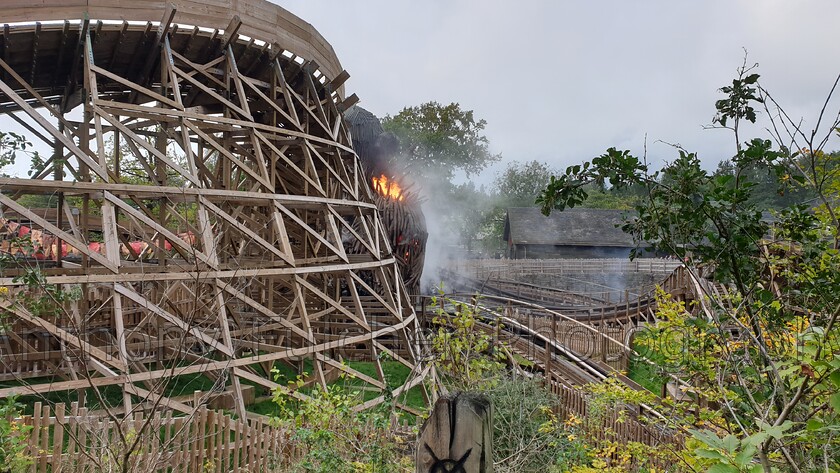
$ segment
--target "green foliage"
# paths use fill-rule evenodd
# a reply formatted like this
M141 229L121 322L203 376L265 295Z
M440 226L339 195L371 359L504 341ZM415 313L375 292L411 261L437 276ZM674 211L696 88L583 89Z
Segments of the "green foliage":
M33 146L25 137L13 132L0 132L0 169L15 164L19 152L31 157L34 170L38 163L43 162L37 151L28 151ZM30 171L31 176L34 171Z
M77 285L64 285L48 284L40 266L36 264L31 264L27 259L35 256L41 249L37 248L30 235L15 237L9 241L9 252L0 252L0 275L6 269L15 269L20 273L14 277L13 282L24 284L25 290L13 293L6 287L0 288L0 299L10 299L13 304L38 317L54 316L62 312L64 304L78 300L81 296L81 288ZM3 310L0 314L0 334L7 329L6 320L10 314Z
M699 267L714 268L713 279L730 289L722 294L711 293L696 306L687 308L661 297L657 324L636 338L638 343L670 370L693 385L692 395L711 407L702 419L688 412L674 417L678 428L704 426L693 435L696 448L684 457L685 462L715 472L766 471L777 469L840 471L840 332L837 327L840 312L840 220L836 214L837 194L826 191L837 188L837 158L820 150L828 138L809 137L790 124L790 143L805 138L808 145L793 151L772 145L785 139L754 139L742 143L739 137L743 123L756 121L756 104L767 104L769 95L758 83L759 76L743 66L732 85L720 89L727 97L716 102L716 123L735 132L736 152L722 172L708 174L695 154L679 148L677 158L655 173L629 152L613 148L589 162L571 167L551 181L539 199L544 213L580 205L589 197L585 186L644 187L646 196L636 205L637 216L626 221L623 229L633 235L637 245L681 257L696 275ZM773 225L762 217L757 191L761 187L756 170L772 175L779 190L800 185L817 197L817 209L791 203L777 212Z
M48 284L42 271L37 265L26 269L22 275L16 277L12 280L26 285L26 290L18 293L15 299L15 303L37 317L56 316L63 312L65 304L79 300L82 294L80 285L65 285Z
M733 188L737 180L748 182L754 186L747 201L761 211L774 210L779 211L798 203L810 201L816 198L816 194L810 188L800 185L790 176L795 175L792 170L781 174L777 173L774 169L762 163L756 163L737 169L731 160L725 160L720 162L714 173L714 177L728 176L729 186Z
M718 123L722 126L727 126L728 120L732 119L737 122L738 120L745 119L753 123L756 121L756 111L752 105L753 102L762 103L763 99L757 95L757 83L760 75L754 73L748 74L751 70L743 67L739 71L739 77L733 80L731 86L724 86L719 90L728 96L715 102L715 106L717 113L712 123Z
M634 185L645 185L644 175L648 168L627 151L620 151L615 148L609 148L606 153L580 165L569 166L564 173L558 176L552 176L549 183L541 194L537 197L536 203L541 206L543 214L549 215L552 209L562 210L575 207L585 202L589 196L588 190L594 186L599 189L604 189L608 183L615 189L624 189Z
M770 437L780 440L785 436L785 432L792 427L793 422L788 421L777 427L765 426L765 430L741 439L731 434L719 438L714 432L708 431L689 430L693 437L702 445L694 450L696 457L701 460L697 462L707 468L710 473L759 473L763 471L762 465L753 462L761 445Z
M392 473L413 471L413 463L407 437L414 436L415 432L396 432L391 429L391 417L394 413L392 404L386 403L376 408L361 412L357 409L363 401L359 391L352 391L338 384L333 384L324 389L319 386L314 388L305 399L294 399L286 389L276 389L272 398L279 408L279 413L272 421L278 426L292 432L290 443L304 453L302 457L294 460L291 465L277 465L277 471L332 473L348 473L371 472ZM289 383L297 388L303 387L305 373Z
M503 206L508 207L524 207L533 206L537 197L550 181L552 175L556 173L548 164L533 160L525 163L517 162L512 162L494 178L493 188Z
M450 211L443 218L445 225L457 233L460 242L468 252L473 251L477 245L476 244L486 240L493 231L492 222L493 207L489 197L482 188L476 189L475 183L469 182L468 183L452 186L449 204Z
M432 298L432 304L437 308L431 323L438 327L431 339L432 348L436 356L434 361L445 383L457 390L470 391L492 388L497 383L506 365L499 360L504 360L504 355L494 341L492 336L478 327L481 322L478 318L474 307L462 302L446 298L442 295Z
M605 190L594 185L590 185L584 189L588 195L587 199L581 204L581 207L602 209L625 210L632 210L637 205L641 197L638 192L645 190L637 186L633 186L621 189L610 188Z
M32 459L27 452L29 434L33 426L24 424L21 420L14 420L21 416L23 406L17 402L15 398L7 398L0 401L0 469L5 472L18 473L27 471L32 463Z
M639 384L649 391L655 394L660 394L664 384L668 381L657 364L655 365L650 362L652 353L643 349L636 343L634 350L641 353L647 360L634 356L631 357L627 373L628 378Z
M493 407L493 451L495 472L521 472L568 471L571 467L589 459L582 441L555 414L560 400L536 380L513 376L502 362L504 347L493 340L493 336L478 325L487 322L480 319L476 314L475 306L441 297L432 299L437 308L433 322L437 328L431 339L435 365L441 381L449 390L480 391L490 399Z
M455 170L464 171L468 176L480 172L488 165L500 159L500 155L492 154L489 150L489 142L483 133L487 121L481 119L476 120L472 110L462 110L458 103L443 105L436 102L430 102L412 107L407 107L394 116L387 115L382 121L383 128L397 136L400 142L401 155L398 159L413 175L432 176L449 181Z
M495 471L500 472L535 473L549 471L568 471L572 466L588 462L589 458L582 438L575 435L573 426L566 424L554 414L559 401L558 397L535 380L505 376L501 378L495 386L485 393L493 404L493 450Z
M492 186L490 194L484 196L486 212L484 214L483 228L486 232L486 238L498 247L503 237L504 226L507 209L513 207L532 207L539 193L548 183L555 170L544 163L534 160L528 162L510 162L502 172L497 174Z

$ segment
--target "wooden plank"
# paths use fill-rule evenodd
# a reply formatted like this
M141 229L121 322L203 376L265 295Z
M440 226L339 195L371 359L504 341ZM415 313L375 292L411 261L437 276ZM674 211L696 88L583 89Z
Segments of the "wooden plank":
M200 202L213 213L220 217L231 225L233 229L242 232L269 252L277 256L291 265L295 262L286 254L282 252L273 244L267 241L232 217L228 213L204 198L200 197Z
M95 112L103 117L107 121L123 133L126 137L131 139L135 144L138 144L158 159L165 163L195 185L200 187L200 183L195 176L163 153L150 144L118 120L98 106L94 107Z
M318 232L311 227L299 217L284 206L275 201L274 203L278 210L294 222L309 235L310 235L329 248L337 256L341 258L345 261L349 261L346 254L327 240Z
M176 66L172 69L178 77L188 82L194 87L209 95L211 97L251 122L254 121L250 113L239 106L234 104L220 95L214 90L199 81L186 72Z
M338 273L350 270L369 270L396 263L395 258L389 258L378 261L368 261L353 263L337 263L331 262L313 266L301 266L293 268L283 267L244 268L240 269L209 271L150 272L141 273L133 272L124 272L120 274L51 275L44 276L47 284L128 283L146 281L206 281L214 279L288 276L297 274L318 273ZM0 277L0 286L20 286L25 284L16 277ZM390 308L395 314L396 309Z
M115 291L138 304L143 308L148 310L178 327L185 332L189 333L201 340L212 348L220 351L228 356L232 356L231 350L223 344L200 331L199 327L191 326L178 317L165 310L147 299L130 288L119 284L114 284Z
M235 429L234 436L234 442L233 453L232 466L231 470L235 473L240 472L241 460L240 455L243 450L242 439L241 433L243 424L242 425L242 420L236 420L235 422L238 428Z
M329 305L357 323L364 329L370 331L371 329L367 322L353 313L346 309L343 305L336 301L307 281L304 277L296 276L296 281Z
M40 434L41 443L40 444L40 451L38 452L39 464L40 471L45 472L47 471L47 464L50 441L49 429L50 425L50 407L48 403L42 407L40 414L36 408L35 412L39 414L40 418L40 427L42 431Z
M22 320L28 323L38 327L48 332L53 336L71 345L83 353L88 355L121 371L125 371L127 367L122 360L114 360L112 356L87 342L80 339L75 335L42 318L29 313L25 308L16 306L12 301L0 300L0 308L10 312ZM79 381L87 384L88 380L83 380L69 382L80 386L86 386L83 384L79 385ZM30 392L31 386L23 386L22 392Z
M98 75L101 75L111 80L121 84L129 88L138 93L173 107L180 110L184 109L183 105L176 102L134 82L131 81L97 66L92 66L91 71ZM94 97L94 104L98 100Z
M104 196L106 200L114 204L127 214L143 223L162 235L174 246L179 247L187 253L194 255L200 260L212 267L217 267L217 263L202 252L194 248L182 239L167 229L151 219L109 192L104 192Z
M73 155L96 173L96 175L107 182L109 179L109 174L94 161L71 140L58 130L4 82L0 80L0 90L15 103L40 126L60 142L64 146L73 153Z
M55 405L55 420L52 447L52 462L51 469L52 473L61 473L63 464L62 459L62 455L64 447L64 432L66 420L65 417L65 403L59 403Z

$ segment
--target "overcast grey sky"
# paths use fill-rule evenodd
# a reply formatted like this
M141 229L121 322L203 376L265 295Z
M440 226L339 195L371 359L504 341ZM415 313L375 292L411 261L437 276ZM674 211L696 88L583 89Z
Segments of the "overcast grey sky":
M836 34L840 13L840 0L577 1L565 0L416 0L272 0L314 25L334 47L344 67L351 74L346 93L357 93L363 106L380 117L426 101L457 102L488 122L486 132L494 152L501 152L505 161L538 159L560 168L598 155L611 145L642 153L646 134L651 161L671 160L675 151L656 140L678 143L698 153L709 168L732 154L733 140L725 131L701 129L712 120L718 88L730 82L748 49L750 63L758 62L762 81L794 117L802 117L806 126L813 123L840 68L840 39ZM493 179L493 170L480 178L483 183Z

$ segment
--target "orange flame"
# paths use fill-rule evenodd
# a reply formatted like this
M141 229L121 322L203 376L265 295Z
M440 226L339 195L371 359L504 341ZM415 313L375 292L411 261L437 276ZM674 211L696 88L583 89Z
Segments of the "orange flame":
M385 197L399 201L403 201L405 197L402 194L402 190L397 183L383 174L382 176L372 178L373 188L376 192Z

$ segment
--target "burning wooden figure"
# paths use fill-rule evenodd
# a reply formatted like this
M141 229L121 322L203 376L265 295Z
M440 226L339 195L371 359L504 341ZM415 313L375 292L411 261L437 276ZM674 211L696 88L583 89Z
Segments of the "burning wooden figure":
M389 164L398 147L397 139L391 134L384 131L378 118L367 110L354 105L345 112L345 118L349 124L354 148L361 160L373 192L372 198L380 211L383 224L389 236L392 249L399 263L406 288L410 294L419 294L425 255L425 248L428 235L424 216L421 207L424 200L406 175L396 175ZM354 247L352 251L361 250Z

